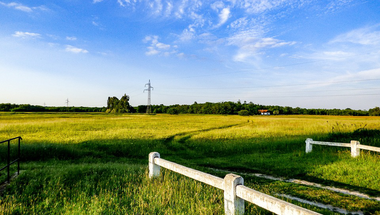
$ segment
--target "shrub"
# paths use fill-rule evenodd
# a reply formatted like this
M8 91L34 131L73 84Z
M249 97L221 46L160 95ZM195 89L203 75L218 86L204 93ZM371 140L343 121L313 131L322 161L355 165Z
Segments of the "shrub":
M238 110L238 115L243 116L248 116L249 115L249 111L247 110L240 110L239 112Z
M372 109L369 109L369 115L372 116L380 116L380 108L378 107L376 107Z
M168 114L173 114L171 115L178 114L178 110L175 108L169 108L167 111Z

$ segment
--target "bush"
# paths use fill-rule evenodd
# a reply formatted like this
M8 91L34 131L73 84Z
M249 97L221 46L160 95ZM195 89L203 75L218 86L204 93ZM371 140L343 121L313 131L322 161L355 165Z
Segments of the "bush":
M249 111L247 110L240 110L239 112L238 110L238 115L243 116L248 116L249 115Z
M380 108L378 107L376 107L372 109L369 109L369 115L372 116L380 116Z
M172 114L173 115L178 114L178 110L175 108L169 108L167 111L168 114Z

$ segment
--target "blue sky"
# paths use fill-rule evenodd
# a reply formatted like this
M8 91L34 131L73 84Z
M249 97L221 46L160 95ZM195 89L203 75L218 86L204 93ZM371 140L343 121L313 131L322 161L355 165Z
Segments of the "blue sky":
M64 106L67 98L70 106L106 106L107 97L129 95L131 105L147 104L147 93L142 92L150 79L154 89L152 93L152 104L185 104L230 101L252 102L257 104L312 108L336 108L369 109L380 105L380 0L234 0L212 1L188 0L60 0L10 1L0 0L0 103L30 104L52 106Z

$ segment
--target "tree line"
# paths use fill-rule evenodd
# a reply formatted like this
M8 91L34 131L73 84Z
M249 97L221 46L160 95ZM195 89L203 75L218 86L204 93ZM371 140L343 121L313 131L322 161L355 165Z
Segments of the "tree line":
M235 115L260 115L259 110L267 110L270 114L275 115L339 115L362 116L379 116L380 112L378 107L368 110L354 110L349 108L343 109L310 109L297 107L295 108L287 106L265 105L255 104L251 102L233 102L230 101L226 102L211 103L209 102L199 104L195 102L191 105L178 105L180 104L166 106L162 104L160 105L152 105L151 108L152 113L184 114L212 114ZM147 105L139 105L135 110L139 113L145 113Z
M368 110L354 110L349 108L343 109L311 109L296 107L296 108L285 106L255 104L251 102L234 102L229 101L213 103L209 102L203 103L199 103L195 102L190 105L181 105L177 104L173 105L151 105L151 112L156 114L160 113L175 114L212 114L235 115L258 115L260 114L259 110L268 110L269 113L273 115L333 115L366 116L380 116L380 108L376 107ZM146 105L141 105L134 107L129 104L130 97L125 94L119 99L116 97L108 97L107 102L107 107L48 107L25 104L18 105L16 104L4 103L0 104L0 111L25 112L95 112L118 113L146 113L147 107Z
M1 103L0 106L0 111L22 112L105 112L107 108L103 107L101 108L99 107L68 107L62 106L58 107L50 106L44 106L25 104L19 104Z

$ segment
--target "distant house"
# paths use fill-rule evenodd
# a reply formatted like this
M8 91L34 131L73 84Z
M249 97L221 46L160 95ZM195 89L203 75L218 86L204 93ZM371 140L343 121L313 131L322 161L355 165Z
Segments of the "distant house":
M258 110L260 114L261 112L261 115L270 115L270 112L268 110L264 109L259 109L261 110Z

